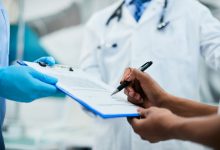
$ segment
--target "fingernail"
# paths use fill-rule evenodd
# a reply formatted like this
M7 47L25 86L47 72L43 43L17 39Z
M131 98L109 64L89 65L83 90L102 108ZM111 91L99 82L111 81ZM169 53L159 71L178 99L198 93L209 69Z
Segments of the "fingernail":
M131 74L129 74L127 80L127 81L131 81L132 79L131 78Z
M128 74L127 76L126 74L125 80L128 81L130 77L130 74Z

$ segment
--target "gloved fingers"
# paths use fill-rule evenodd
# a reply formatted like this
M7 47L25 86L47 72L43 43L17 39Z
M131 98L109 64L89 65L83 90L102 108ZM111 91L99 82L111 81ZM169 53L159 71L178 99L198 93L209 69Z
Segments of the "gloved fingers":
M35 99L38 98L44 97L51 96L58 94L60 92L54 85L48 84L44 82L40 81L42 80L35 79L33 80L34 84L33 83L34 87L33 86L35 94L36 95Z
M57 88L57 92L52 96L56 97L65 98L66 96L66 94L58 89Z
M31 74L32 76L37 79L48 84L55 85L58 81L59 80L55 78L47 75L34 70L31 72Z
M54 64L56 63L54 58L50 56L48 57L42 57L34 61L37 62L42 62L50 66L56 65Z

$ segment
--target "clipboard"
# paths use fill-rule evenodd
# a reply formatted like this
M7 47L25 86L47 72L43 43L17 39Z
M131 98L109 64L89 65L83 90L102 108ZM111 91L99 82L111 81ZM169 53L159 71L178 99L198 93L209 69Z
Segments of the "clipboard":
M135 105L127 101L126 96L121 93L121 95L114 97L110 97L112 92L113 88L92 77L88 77L86 73L81 70L77 68L68 67L63 65L56 65L52 67L47 66L44 64L35 63L23 61L17 61L17 63L23 66L28 66L42 73L58 78L58 83L55 85L58 89L85 108L87 110L91 112L96 116L98 116L104 119L122 118L127 117L138 117L140 116L137 111L138 106ZM70 87L69 83L73 82L73 84L80 84L76 82L82 82L83 79L88 80L84 83L89 84L84 87L79 87L84 86L83 83L78 87L75 85L72 87ZM94 88L92 85L97 83L96 87L98 82L101 88ZM81 79L76 79L79 75ZM91 84L86 83L91 80Z

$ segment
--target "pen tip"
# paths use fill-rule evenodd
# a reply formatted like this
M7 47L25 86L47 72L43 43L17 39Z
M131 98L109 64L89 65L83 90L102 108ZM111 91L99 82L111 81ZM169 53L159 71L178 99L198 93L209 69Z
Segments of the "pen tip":
M120 91L117 89L110 95L112 96L118 93Z

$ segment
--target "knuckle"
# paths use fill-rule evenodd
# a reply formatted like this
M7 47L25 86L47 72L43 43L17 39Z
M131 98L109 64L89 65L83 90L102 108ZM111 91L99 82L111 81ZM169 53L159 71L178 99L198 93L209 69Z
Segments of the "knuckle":
M145 137L141 135L140 138L143 140L147 140L147 138L145 138Z
M128 69L127 67L124 71L124 73L123 77L125 77L130 71L129 67Z
M42 80L45 81L47 80L47 78L45 74L42 74Z
M135 68L129 68L131 74L134 74L136 70Z
M151 143L152 143L154 142L150 139L147 140Z
M149 139L149 142L152 143L157 143L157 140L153 139Z
M36 82L31 82L30 84L33 86L30 86L30 90L33 92L31 93L35 93L39 91L39 87L37 83L36 85ZM32 94L34 95L36 94Z
M136 101L138 100L133 99L135 98L128 97L128 101L134 104L140 104Z
M138 135L139 131L137 128L136 128L133 128L135 133L137 133Z
M125 72L129 71L130 68L128 66L125 70Z
M135 133L140 134L142 133L140 128L136 125L134 128L133 128Z
M153 112L157 110L157 108L153 106L154 107L149 108L149 112Z
M127 99L129 102L133 102L133 100L129 95Z

